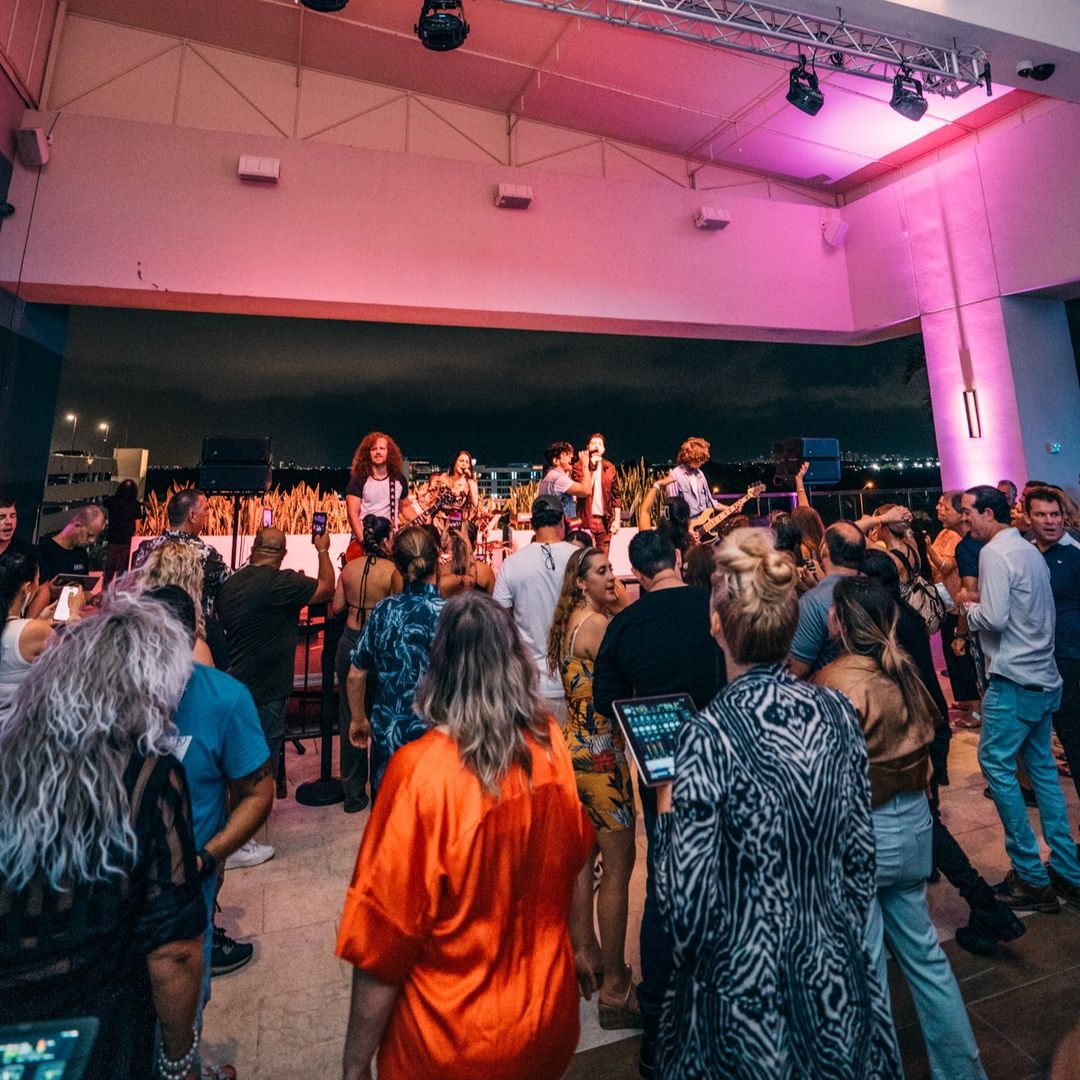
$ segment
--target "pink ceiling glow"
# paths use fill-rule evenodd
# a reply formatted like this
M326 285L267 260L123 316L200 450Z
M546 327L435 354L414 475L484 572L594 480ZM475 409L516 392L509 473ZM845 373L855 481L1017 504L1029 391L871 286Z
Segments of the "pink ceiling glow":
M929 94L930 108L921 122L911 123L888 108L889 85L833 72L820 72L826 103L816 118L808 117L784 102L790 64L491 0L467 0L470 36L462 49L440 55L423 49L412 34L420 0L356 0L334 17L304 10L293 0L178 0L152 4L139 0L69 0L69 12L189 39L609 137L706 162L725 164L840 193L1027 104L1033 95L1001 87L989 101L979 89L952 100Z

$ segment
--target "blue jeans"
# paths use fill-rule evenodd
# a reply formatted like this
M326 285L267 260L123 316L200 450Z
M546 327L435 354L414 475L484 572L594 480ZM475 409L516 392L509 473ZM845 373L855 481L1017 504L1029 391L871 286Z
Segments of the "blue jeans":
M1042 833L1051 851L1050 861L1055 871L1072 884L1080 886L1080 866L1070 831L1067 808L1052 752L1051 719L1061 700L1061 691L1032 691L999 676L992 676L983 701L983 723L977 756L1005 831L1005 847L1017 875L1025 882L1041 888L1049 884L1049 876L1041 860L1038 841L1028 817L1016 773L1018 759L1022 760L1030 777L1037 804Z
M908 983L919 1019L933 1080L986 1080L976 1042L955 977L940 944L927 907L926 878L931 871L932 820L925 794L906 792L873 811L876 855L877 901L871 907L867 930L867 946L881 984L888 991L884 943L888 945Z

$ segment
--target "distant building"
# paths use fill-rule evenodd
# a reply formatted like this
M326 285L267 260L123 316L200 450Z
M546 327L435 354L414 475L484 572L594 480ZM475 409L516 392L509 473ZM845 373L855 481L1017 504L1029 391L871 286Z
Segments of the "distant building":
M57 531L65 524L73 508L88 503L101 503L104 498L114 492L117 486L117 462L111 454L88 454L81 451L61 451L51 452L39 518L37 532L39 538Z
M481 494L497 499L505 499L509 497L512 489L520 485L538 482L542 477L544 470L542 464L512 463L502 466L476 465L475 476Z

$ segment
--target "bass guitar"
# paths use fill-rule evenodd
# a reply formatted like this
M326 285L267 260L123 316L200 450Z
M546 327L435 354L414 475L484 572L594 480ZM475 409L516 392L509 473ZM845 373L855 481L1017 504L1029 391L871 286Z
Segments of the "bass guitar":
M707 509L690 521L690 533L699 544L714 544L720 537L719 528L725 520L743 509L747 502L759 496L765 489L765 483L757 483L748 487L746 494L728 506Z

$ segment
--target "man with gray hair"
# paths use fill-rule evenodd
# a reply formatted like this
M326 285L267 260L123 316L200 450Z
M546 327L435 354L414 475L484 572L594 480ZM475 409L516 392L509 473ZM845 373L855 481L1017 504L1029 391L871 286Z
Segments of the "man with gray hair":
M213 619L217 591L229 573L220 552L200 539L208 514L208 499L200 489L191 488L176 492L170 499L166 509L168 526L161 535L142 542L136 550L132 560L132 569L139 569L154 550L171 541L179 542L197 548L202 562L204 579L202 602L203 612L207 619ZM220 654L215 649L215 664L222 666ZM215 643L210 641L213 650Z

